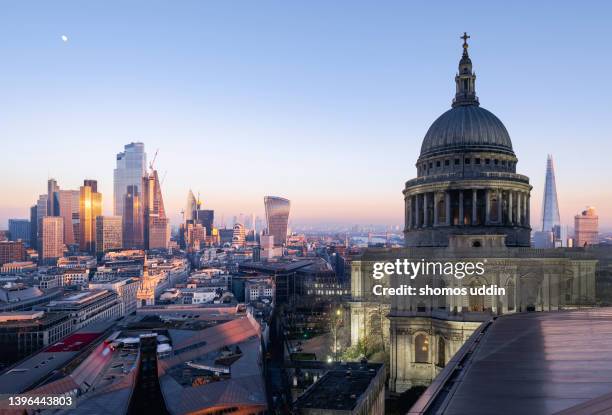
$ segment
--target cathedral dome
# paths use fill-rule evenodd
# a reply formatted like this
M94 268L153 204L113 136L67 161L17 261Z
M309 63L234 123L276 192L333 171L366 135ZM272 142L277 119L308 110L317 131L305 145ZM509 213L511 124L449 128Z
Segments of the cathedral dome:
M431 126L426 134L421 147L421 157L426 157L431 155L465 150L472 151L493 151L514 154L510 137L503 123L491 112L479 106L477 102L467 105L458 105L442 114Z

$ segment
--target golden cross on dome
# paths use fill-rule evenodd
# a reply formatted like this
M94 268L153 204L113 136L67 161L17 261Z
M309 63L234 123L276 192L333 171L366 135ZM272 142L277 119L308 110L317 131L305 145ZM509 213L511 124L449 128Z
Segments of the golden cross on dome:
M462 38L464 42L463 44L463 48L466 49L467 49L468 46L467 41L470 37L465 31L463 35L463 36L460 37L461 40Z

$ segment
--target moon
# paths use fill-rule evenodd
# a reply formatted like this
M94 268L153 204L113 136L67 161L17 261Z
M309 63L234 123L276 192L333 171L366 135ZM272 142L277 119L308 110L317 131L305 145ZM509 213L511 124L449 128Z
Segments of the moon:
M68 37L66 35L62 35L61 38L64 43L68 42Z

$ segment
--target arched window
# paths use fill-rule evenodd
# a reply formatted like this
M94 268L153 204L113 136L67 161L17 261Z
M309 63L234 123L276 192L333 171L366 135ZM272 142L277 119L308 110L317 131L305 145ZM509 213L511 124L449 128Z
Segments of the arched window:
M446 343L443 337L439 335L438 341L437 356L437 360L436 364L440 367L444 367L446 363Z
M428 337L424 334L418 334L415 338L415 363L427 363L429 359L429 341Z

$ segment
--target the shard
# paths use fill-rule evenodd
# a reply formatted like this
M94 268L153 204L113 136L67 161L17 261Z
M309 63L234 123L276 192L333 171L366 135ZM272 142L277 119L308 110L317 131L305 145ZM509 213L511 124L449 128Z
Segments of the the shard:
M555 179L554 166L552 155L548 155L547 161L546 174L542 215L542 231L549 231L556 234L560 226L560 218Z

